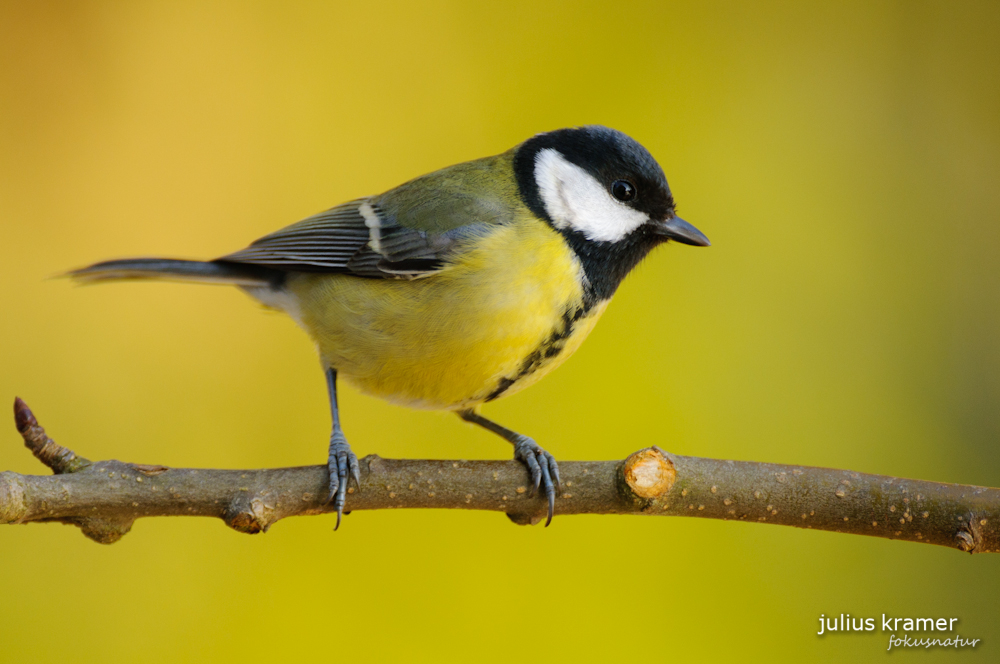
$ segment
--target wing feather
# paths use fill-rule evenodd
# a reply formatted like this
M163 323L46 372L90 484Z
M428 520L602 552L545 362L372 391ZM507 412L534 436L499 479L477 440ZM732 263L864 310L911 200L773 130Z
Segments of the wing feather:
M264 266L283 271L340 273L372 278L412 279L432 275L444 269L470 238L480 236L516 218L523 208L513 172L513 150L502 154L448 167L420 177L377 196L353 200L315 215L261 238L242 250L221 258L221 262L242 263Z
M370 278L411 279L430 275L442 270L447 257L458 241L472 232L481 231L485 224L473 223L466 227L454 228L446 232L432 233L402 226L371 204L371 198L354 200L310 217L259 239L244 249L222 257L220 261L264 266L283 271L322 272L341 273ZM366 208L368 219L362 211L362 207Z

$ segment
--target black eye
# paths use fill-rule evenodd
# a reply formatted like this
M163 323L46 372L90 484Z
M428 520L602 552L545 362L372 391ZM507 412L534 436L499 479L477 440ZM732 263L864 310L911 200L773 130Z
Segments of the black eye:
M635 198L636 192L635 187L627 181L623 180L617 180L612 184L611 191L614 197L619 200L625 202L630 201Z

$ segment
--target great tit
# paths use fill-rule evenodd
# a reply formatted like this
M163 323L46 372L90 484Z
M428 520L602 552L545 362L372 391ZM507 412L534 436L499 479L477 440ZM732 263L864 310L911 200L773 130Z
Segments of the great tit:
M534 490L545 489L550 524L559 477L557 461L534 441L478 414L478 406L524 389L564 362L583 343L623 279L655 246L671 240L690 245L709 246L706 236L675 214L675 204L663 171L648 151L624 133L597 125L541 133L501 154L455 165L417 178L384 193L347 202L259 239L244 249L208 262L157 258L140 258L106 261L69 273L81 283L126 279L165 279L236 285L264 305L287 312L315 341L326 375L332 420L328 457L328 502L333 502L339 526L346 500L349 475L360 485L359 464L340 426L336 379L341 376L366 393L409 407L449 410L513 443L515 457L527 466Z

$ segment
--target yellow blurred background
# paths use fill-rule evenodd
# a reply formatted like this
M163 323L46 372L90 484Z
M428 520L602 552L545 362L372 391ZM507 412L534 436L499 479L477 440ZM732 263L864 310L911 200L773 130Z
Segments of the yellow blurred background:
M992 2L717 3L707 2L527 3L3 2L0 18L0 404L23 396L55 439L86 456L181 466L260 467L323 463L329 429L323 378L309 341L285 316L264 312L235 289L152 283L79 288L50 276L99 259L143 255L210 258L343 200L378 192L445 165L502 151L539 131L592 122L620 128L647 146L664 167L683 215L713 239L710 250L662 247L627 280L596 331L571 362L534 388L486 408L485 414L534 437L559 459L615 459L653 443L680 454L827 466L951 482L1000 486L1000 8ZM88 541L74 528L43 524L0 528L0 661L614 661L860 661L884 657L887 634L816 635L819 615L957 617L960 635L985 639L974 651L903 652L896 657L1000 659L1000 559L915 544L743 523L599 516L558 517L550 529L517 527L492 512L354 512L336 534L331 517L289 519L252 538L207 519L142 519L121 542L107 548ZM508 458L509 446L447 414L406 411L346 390L342 398L346 432L359 456ZM10 423L0 425L0 469L41 473Z

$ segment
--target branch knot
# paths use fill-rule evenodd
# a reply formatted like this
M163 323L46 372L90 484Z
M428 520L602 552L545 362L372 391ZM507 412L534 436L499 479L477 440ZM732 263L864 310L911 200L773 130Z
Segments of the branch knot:
M24 487L19 475L10 471L0 472L0 524L7 524L18 523L27 516L28 510L25 498Z

